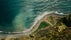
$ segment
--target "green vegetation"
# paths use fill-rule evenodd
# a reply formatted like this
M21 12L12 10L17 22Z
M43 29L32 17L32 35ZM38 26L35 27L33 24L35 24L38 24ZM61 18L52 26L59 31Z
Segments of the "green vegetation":
M44 28L50 25L44 21L42 21L41 24L40 24L38 29Z

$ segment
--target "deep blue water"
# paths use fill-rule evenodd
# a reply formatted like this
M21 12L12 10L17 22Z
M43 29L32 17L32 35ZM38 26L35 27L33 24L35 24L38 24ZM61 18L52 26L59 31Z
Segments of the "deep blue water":
M30 28L33 23L35 18L39 15L43 13L41 12L50 11L57 11L63 13L71 13L71 0L43 0L45 1L41 0L0 0L0 31L6 31L4 32L12 31L10 32L17 31L21 31L25 29L26 28Z

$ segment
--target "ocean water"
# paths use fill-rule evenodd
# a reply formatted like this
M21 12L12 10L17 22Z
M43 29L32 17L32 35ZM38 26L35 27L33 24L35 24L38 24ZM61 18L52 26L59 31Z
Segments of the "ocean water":
M71 0L0 0L0 31L9 32L22 31L26 29L28 29L32 26L34 21L35 21L35 18L39 15L43 14L43 12L49 12L56 11L60 13L69 14L71 13L71 7L70 3L71 5Z

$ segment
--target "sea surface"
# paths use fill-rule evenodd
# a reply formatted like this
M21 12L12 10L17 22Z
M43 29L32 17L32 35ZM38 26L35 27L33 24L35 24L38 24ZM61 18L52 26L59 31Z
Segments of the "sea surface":
M26 29L28 29L33 25L33 21L34 22L36 17L39 17L37 16L43 14L43 12L50 12L55 11L59 13L68 14L70 14L71 12L71 0L0 0L0 31L7 32L13 32L22 31Z

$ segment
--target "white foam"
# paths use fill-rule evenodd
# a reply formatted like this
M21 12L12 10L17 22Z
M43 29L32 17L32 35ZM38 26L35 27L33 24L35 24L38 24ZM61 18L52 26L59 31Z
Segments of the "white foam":
M35 25L44 17L49 14L53 14L52 13L56 14L65 15L63 13L59 13L56 11L53 11L49 12L44 12L36 17L34 22L30 28L23 31L21 32L25 34L28 33L30 33L34 26L36 29Z
M35 28L35 26L39 20L40 20L46 15L53 13L54 11L50 12L44 12L43 14L39 15L35 18L35 20L32 26L28 29L22 32L24 32L25 33L30 31L30 29L31 31L34 26Z
M33 27L37 28L35 26L38 22L39 21L45 16L49 14L53 14L51 13L62 15L66 15L62 13L58 13L57 11L52 11L50 12L44 12L36 17L34 22L32 26L28 29L24 31L23 32L23 33L27 33L32 32L30 31L34 28Z

